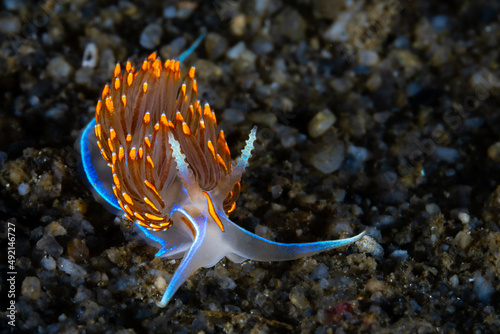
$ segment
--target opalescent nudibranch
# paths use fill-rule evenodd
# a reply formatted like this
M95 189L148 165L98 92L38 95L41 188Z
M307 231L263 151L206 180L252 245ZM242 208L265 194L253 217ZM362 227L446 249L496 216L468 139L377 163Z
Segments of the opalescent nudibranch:
M85 175L91 185L95 197L111 211L135 223L146 237L158 244L159 250L155 256L174 258L183 257L159 303L160 307L165 307L178 288L199 268L213 266L225 257L235 262L241 262L248 259L258 261L280 261L296 259L353 243L362 237L363 233L346 239L307 243L280 243L267 240L241 228L227 217L234 209L239 196L242 173L248 163L256 136L256 129L252 129L240 157L233 164L223 130L217 132L216 116L208 104L202 105L197 99L198 91L194 67L189 70L185 79L181 81L180 61L169 60L162 63L155 53L151 53L137 70L128 61L123 69L116 64L111 83L105 86L96 107L95 117L83 131L80 141L80 149Z

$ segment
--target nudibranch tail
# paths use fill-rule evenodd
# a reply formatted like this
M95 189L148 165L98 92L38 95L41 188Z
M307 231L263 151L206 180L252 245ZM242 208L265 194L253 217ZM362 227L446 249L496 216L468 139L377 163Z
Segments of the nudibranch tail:
M271 241L256 235L244 229L233 223L227 225L226 230L228 234L232 234L238 241L234 246L232 253L238 257L234 258L228 257L235 262L240 262L249 259L255 261L284 261L293 260L317 254L326 251L351 244L362 238L365 232L359 234L350 238L307 243L281 243Z

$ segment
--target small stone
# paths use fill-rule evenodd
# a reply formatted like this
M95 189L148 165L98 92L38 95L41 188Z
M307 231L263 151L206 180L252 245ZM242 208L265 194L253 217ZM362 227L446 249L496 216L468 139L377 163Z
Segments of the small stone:
M39 300L40 299L41 291L41 286L40 281L38 277L29 276L24 279L21 289L21 294L35 301Z
M158 291L165 291L165 290L167 287L167 283L165 279L161 276L158 276L155 280L154 285Z
M372 92L376 92L374 91L378 90L382 83L382 79L379 73L377 71L370 76L366 82L366 87Z
M67 62L63 56L59 56L50 60L49 64L47 66L47 73L51 78L56 79L63 80L68 79L68 77L72 74L73 70L72 66Z
M380 292L387 290L387 285L383 282L385 281L377 280L374 276L367 281L366 286L367 290L371 293Z
M173 40L167 45L161 48L160 51L160 56L165 59L171 59L176 57L180 55L186 48L187 42L185 38L183 37L178 37Z
M63 117L67 110L68 110L67 105L62 104L58 103L60 104L56 104L54 107L47 110L44 115L46 117L55 120L59 120Z
M246 48L245 42L241 41L235 45L227 51L226 56L230 59L236 61L235 65L235 69L239 72L255 68L256 55L253 52Z
M337 79L332 79L330 82L331 87L338 93L341 94L347 93L348 91L352 90L353 86L353 84L350 80L343 78L335 78Z
M163 31L161 26L161 22L155 22L146 26L141 33L139 42L142 47L149 50L156 48L160 44Z
M393 50L393 54L400 67L404 69L405 77L408 78L412 77L422 68L422 64L419 58L413 53L408 50Z
M0 32L4 35L10 35L19 34L21 31L21 20L16 16L12 15L8 15L0 18Z
M446 15L438 15L431 18L431 24L433 28L436 33L440 33L447 29L449 25L450 20L449 19Z
M336 238L341 235L351 235L355 232L354 231L352 224L346 220L342 220L340 221L335 223L329 224L328 231L327 235L331 238Z
M45 228L45 232L47 235L58 236L66 235L67 231L66 230L59 222L55 221L53 222L52 222Z
M208 33L205 39L205 48L207 52L209 59L214 60L218 58L225 53L228 47L228 43L227 41L223 36L216 33Z
M294 42L301 41L305 39L305 32L307 27L306 23L299 13L287 6L284 10L279 13L273 21L273 26L272 33L283 36L289 39Z
M163 17L169 19L175 18L177 15L177 10L175 6L167 6L163 11Z
M495 290L491 283L483 277L482 277L480 273L476 273L474 280L473 291L476 299L480 302L485 303L489 302L490 299Z
M75 295L72 301L75 303L79 303L85 300L92 299L92 292L88 289L82 286L79 286Z
M67 247L67 251L69 256L71 256L76 263L80 263L85 262L89 259L89 250L85 243L85 241L78 239L73 239L72 241L68 242Z
M230 30L233 35L242 37L244 33L246 25L247 24L245 15L241 14L239 14L231 20L230 25Z
M71 278L75 280L80 279L81 279L88 274L87 273L85 269L73 262L67 259L60 257L57 261L57 265L58 269L71 276Z
M82 59L82 68L83 68L87 67L92 68L96 67L97 63L98 63L99 55L97 47L95 43L88 43L85 48L84 51Z
M20 183L18 187L18 191L19 195L24 196L28 194L30 190L30 186L29 185L25 183Z
M372 254L375 257L383 257L384 255L384 250L382 246L378 243L377 244L376 240L369 236L365 235L362 239L357 241L355 244L358 249L359 252Z
M439 147L439 146L435 148L435 150L433 156L437 161L444 161L450 163L454 163L460 158L460 154L457 149L445 147Z
M495 162L500 163L500 142L496 142L496 143L490 146L487 151L488 157Z
M377 53L375 51L369 50L360 50L357 54L358 60L358 64L361 65L368 66L372 66L376 65L379 61L379 57Z
M442 66L450 61L450 59L452 52L449 47L445 46L440 46L436 48L432 54L431 63L433 66L438 67Z
M272 39L267 36L258 36L252 41L251 46L253 52L259 55L264 55L269 53L274 49L274 45Z
M337 17L338 13L342 11L345 2L340 1L322 0L313 0L312 3L313 14L315 18L320 19L328 19L333 20Z
M457 275L456 274L452 276L449 280L450 283L452 287L456 288L459 284L459 279Z
M102 51L99 58L99 66L102 71L106 73L112 73L116 65L116 59L114 54L112 50L108 48L106 48L102 50Z
M191 1L180 1L178 4L176 17L184 20L190 17L195 10L198 6L199 5L195 2Z
M105 289L97 289L96 294L96 299L98 304L105 305L105 306L110 305L113 303L112 294L109 290ZM165 290L161 290L159 291L163 291Z
M275 126L278 120L278 119L274 113L268 112L255 112L257 113L253 113L249 114L248 119L252 122L258 123L270 128ZM267 139L267 130L263 127L258 133L258 137L260 132L266 132L266 135L265 133L266 138L264 139Z
M222 116L223 120L228 122L232 124L235 124L243 122L245 120L245 116L243 112L241 110L230 108L226 108L222 114Z
M494 92L500 88L500 78L493 72L485 68L481 68L480 70L471 75L470 80L470 84L474 89L475 95L478 99L482 101L490 97L492 93L495 94Z
M311 120L308 125L308 133L312 138L316 138L320 136L330 128L334 124L336 120L336 116L328 109L323 109L317 113Z
M75 72L75 82L78 84L90 87L93 83L93 76L94 70L90 67L82 67Z
M305 296L303 292L299 287L295 286L291 289L291 290L289 294L289 298L293 305L302 311L310 307L310 304L308 300Z
M312 165L323 173L328 174L332 173L338 169L341 165L344 159L345 150L343 142L339 142L331 144L323 145L319 152L318 152L312 156Z
M40 262L43 268L49 271L57 269L56 268L56 262L52 256L48 255L48 256L42 258Z
M427 213L431 215L433 215L437 214L441 211L439 207L439 206L434 203L428 203L430 204L426 204L425 208Z
M59 258L59 257L63 252L63 248L55 239L52 235L45 235L37 242L36 246L38 250L39 249L46 252L55 258Z
M313 270L309 277L310 280L314 280L325 279L329 277L328 268L325 264L321 263Z
M281 196L283 190L282 186L278 184L279 185L275 185L271 186L270 190L272 195L273 199L275 199Z
M76 312L76 317L81 321L86 322L92 320L98 316L99 312L99 305L93 301L89 300L85 300L77 307Z
M458 215L459 220L465 225L469 223L470 221L470 215L464 212L460 212Z
M351 144L347 149L347 153L351 155L355 160L360 162L364 162L370 158L370 155L369 150L363 147L355 146Z
M457 233L454 240L457 245L463 250L466 250L472 242L472 238L469 231L461 231Z
M3 4L7 10L17 10L26 8L26 0L3 0Z
M86 220L82 220L80 224L81 226L83 231L90 234L94 234L94 229L90 222Z
M422 89L421 85L417 82L411 82L407 85L406 90L406 94L411 97L417 95Z
M197 80L202 81L206 81L215 80L222 77L224 73L221 68L217 66L214 62L203 59L197 59L194 64L196 70L196 74Z
M390 257L396 259L403 261L407 260L409 256L407 251L405 250L396 250L390 254Z
M114 285L115 288L119 291L128 291L134 289L136 289L138 285L138 281L136 277L130 276L120 276L116 281Z
M233 279L232 280L229 276L221 275L217 275L219 288L225 290L234 290L237 286Z

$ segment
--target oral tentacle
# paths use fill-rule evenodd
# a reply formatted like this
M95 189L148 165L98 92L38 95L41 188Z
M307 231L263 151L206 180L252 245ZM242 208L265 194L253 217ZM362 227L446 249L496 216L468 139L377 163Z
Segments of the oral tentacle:
M188 214L185 210L178 206L174 206L171 213L171 216L176 213L180 213L191 225L191 227L194 231L194 240L171 279L163 295L161 300L158 304L159 307L165 307L178 289L196 270L202 267L198 260L201 254L199 250L206 235L206 218L201 215L195 219Z
M164 307L169 301L180 286L184 282L201 267L212 267L228 254L231 253L231 248L230 243L227 238L230 236L222 232L218 225L208 219L206 213L201 214L194 219L186 210L179 206L174 206L171 215L176 215L174 219L180 216L182 221L191 225L190 229L193 231L194 239L191 245L173 276L159 304L160 307Z
M154 242L158 243L161 247L159 251L155 255L155 257L160 257L166 255L171 256L183 251L186 247L184 242L180 242L176 244L172 244L168 243L165 239L158 236L153 233L145 227L141 225L136 223L136 225L143 233L147 238ZM176 240L178 239L170 238L170 240ZM173 232L172 230L168 232Z

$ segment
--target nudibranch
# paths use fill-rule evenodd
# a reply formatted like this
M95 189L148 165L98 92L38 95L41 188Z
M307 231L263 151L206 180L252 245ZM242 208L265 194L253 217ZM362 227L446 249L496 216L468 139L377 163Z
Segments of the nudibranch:
M240 157L233 163L223 130L217 131L216 116L208 104L202 105L198 99L198 91L194 66L181 81L180 61L168 60L162 63L156 53L151 53L137 70L128 60L123 69L118 63L114 70L112 81L104 87L101 98L97 103L94 119L86 126L79 141L83 170L96 198L114 213L136 224L145 236L161 249L155 255L170 258L183 258L171 279L158 306L165 307L178 288L199 268L213 266L225 257L235 262L241 262L249 259L256 261L280 261L297 259L352 243L361 238L363 233L347 239L305 243L281 243L268 240L247 231L231 221L227 216L234 210L240 191L240 183L243 171L248 163L256 136L256 128L252 129Z

